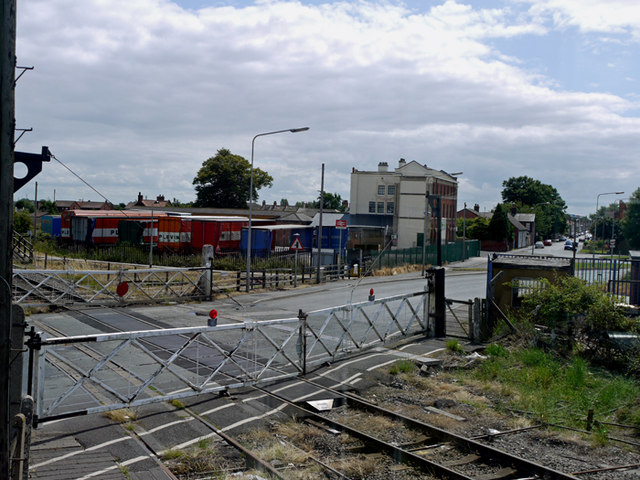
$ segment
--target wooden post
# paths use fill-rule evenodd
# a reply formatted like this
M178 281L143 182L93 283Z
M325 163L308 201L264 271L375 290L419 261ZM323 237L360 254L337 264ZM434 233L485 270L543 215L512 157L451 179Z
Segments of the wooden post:
M16 18L16 0L2 0L0 39L0 204L0 240L0 331L0 365L4 365L0 370L0 478L10 478L10 465L9 458L11 421L10 410L10 378L15 372L6 367L11 365L12 311L11 297L12 269L11 249L13 225L13 209L15 104L14 87L15 80Z

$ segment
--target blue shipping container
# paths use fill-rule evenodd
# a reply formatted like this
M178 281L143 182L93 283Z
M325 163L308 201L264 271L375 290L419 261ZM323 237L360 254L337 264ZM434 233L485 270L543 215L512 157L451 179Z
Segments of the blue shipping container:
M61 237L61 219L60 215L46 215L41 218L41 229L43 233L46 233L53 237Z

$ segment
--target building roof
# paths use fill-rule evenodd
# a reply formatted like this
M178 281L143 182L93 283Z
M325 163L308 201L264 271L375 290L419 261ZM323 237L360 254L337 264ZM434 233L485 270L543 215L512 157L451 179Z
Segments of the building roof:
M536 217L535 213L517 213L513 216L515 216L516 220L520 222L521 223L530 223L535 222Z
M571 267L572 259L567 257L554 257L534 256L512 255L497 255L492 261L493 265L505 268L541 269L539 268L559 269L563 270Z
M511 224L518 230L523 231L523 230L527 232L528 228L518 221L516 216L512 215L513 214L508 214L508 218Z

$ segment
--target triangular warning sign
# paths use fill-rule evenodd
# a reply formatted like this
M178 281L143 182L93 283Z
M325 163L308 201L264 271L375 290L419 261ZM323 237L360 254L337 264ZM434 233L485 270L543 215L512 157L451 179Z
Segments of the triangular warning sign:
M291 250L304 250L304 248L301 242L299 237L295 237L290 247Z

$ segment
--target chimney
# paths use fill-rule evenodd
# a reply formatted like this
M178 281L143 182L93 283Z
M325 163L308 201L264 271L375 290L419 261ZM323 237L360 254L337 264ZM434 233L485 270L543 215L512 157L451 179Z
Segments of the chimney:
M164 195L158 195L156 199L158 203L159 202L164 202L165 200L165 199Z
M264 199L262 203L262 208L264 209L266 205L266 201Z
M388 163L386 162L379 162L378 167L378 172L387 172L388 170Z
M480 207L479 204L475 204L473 208L475 212L479 212L480 211Z
M514 217L516 215L517 211L517 207L516 205L512 205L511 209L511 213Z
M143 197L141 193L142 192L139 192L137 201L137 205L142 205L143 203Z
M400 158L399 163L399 168L400 168L406 165L406 160L404 158Z

